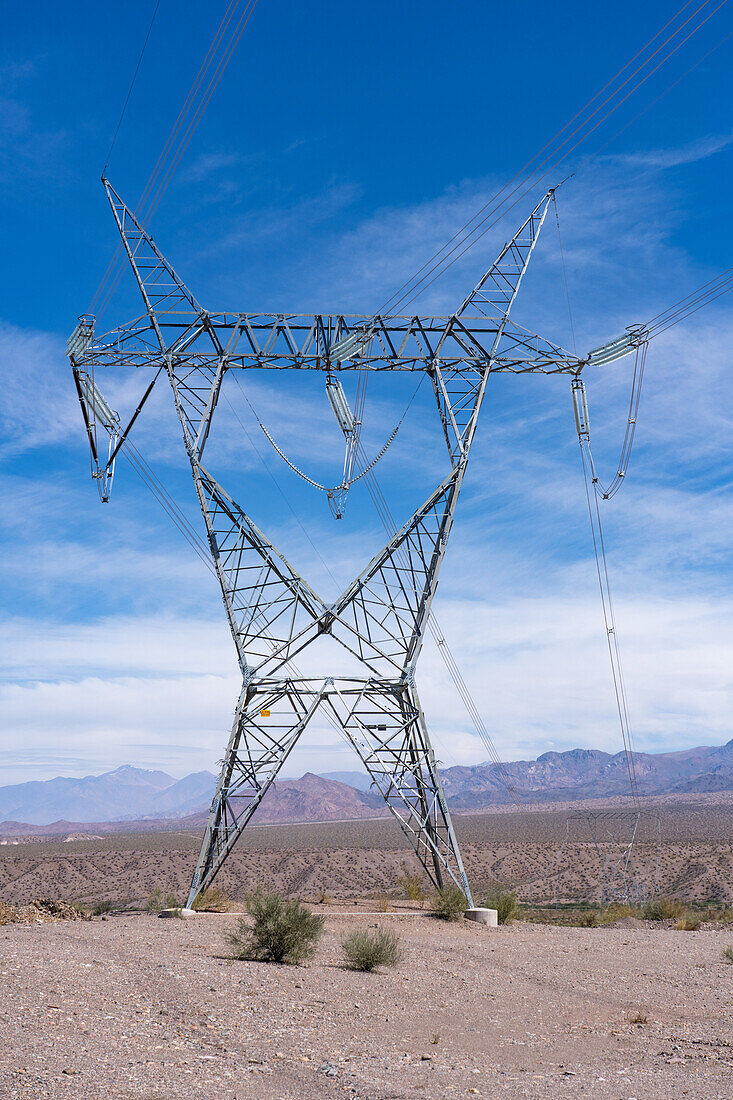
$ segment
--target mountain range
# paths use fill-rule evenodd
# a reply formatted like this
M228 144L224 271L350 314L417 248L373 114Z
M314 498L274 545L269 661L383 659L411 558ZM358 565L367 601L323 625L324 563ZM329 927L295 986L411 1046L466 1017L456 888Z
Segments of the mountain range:
M177 780L166 773L124 765L102 775L37 781L0 787L0 831L6 835L27 832L63 832L83 824L105 825L147 821L152 828L179 822L194 827L203 824L217 784L212 772L196 772ZM475 811L516 801L546 802L619 797L630 794L628 761L624 753L611 754L595 749L575 749L563 752L546 752L535 760L450 767L441 772L447 799L455 811ZM380 795L370 790L368 776L358 772L335 772L275 782L255 816L255 823L327 821L381 816L386 811ZM733 790L733 739L721 747L701 747L669 753L634 753L634 768L640 795L661 795Z

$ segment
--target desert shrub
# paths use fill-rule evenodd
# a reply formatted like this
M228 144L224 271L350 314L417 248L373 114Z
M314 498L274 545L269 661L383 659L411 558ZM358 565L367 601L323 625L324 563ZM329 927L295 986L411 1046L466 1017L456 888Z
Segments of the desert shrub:
M577 916L577 927L588 928L599 926L600 921L600 915L598 911L593 909L579 912Z
M234 929L227 937L236 958L278 962L298 963L311 956L314 952L323 930L324 918L314 914L297 900L289 900L277 893L259 890L247 896L245 908L254 921L250 928L245 918L241 918Z
M462 917L467 907L466 896L456 884L452 883L437 891L433 903L433 912L436 917L450 921L457 921Z
M728 946L722 951L723 959L729 963L733 964L733 946Z
M637 907L633 907L623 903L617 902L613 902L608 905L603 912L601 918L602 923L607 924L629 917L641 918L643 915L643 910Z
M379 911L386 913L392 911L391 898L385 894L379 896L376 900L376 906Z
M647 1015L640 1012L637 1013L629 1017L629 1023L639 1025L644 1025L647 1023L648 1019Z
M321 889L319 892L318 900L318 904L326 905L331 903L331 898L329 894L325 890Z
M222 912L228 912L231 907L230 901L224 890L219 885L215 885L209 887L202 893L197 896L193 903L192 907L195 911Z
M372 933L365 929L359 929L352 932L341 941L341 946L350 969L370 972L380 966L395 966L401 957L398 935L394 932L377 926L376 932Z
M647 920L658 921L681 918L685 915L685 905L681 902L674 899L660 897L652 899L645 904L642 909L642 917Z
M112 911L112 902L108 899L103 899L94 904L91 909L92 914L96 916L101 916Z
M508 924L517 917L519 910L519 906L516 895L513 891L499 890L490 894L482 904L485 907L497 910L497 918L499 924Z
M21 912L18 908L0 900L0 925L5 925L18 922L23 919Z
M156 887L147 899L145 910L150 913L154 913L159 912L164 909L175 908L179 906L176 896L171 892L164 893L160 887Z
M424 901L424 885L422 875L414 871L410 871L403 863L402 868L402 873L398 880L398 882L408 900L418 902L422 905Z
M678 930L691 931L695 931L699 930L701 923L700 918L695 914L691 912L687 912L680 917L676 922L675 927Z

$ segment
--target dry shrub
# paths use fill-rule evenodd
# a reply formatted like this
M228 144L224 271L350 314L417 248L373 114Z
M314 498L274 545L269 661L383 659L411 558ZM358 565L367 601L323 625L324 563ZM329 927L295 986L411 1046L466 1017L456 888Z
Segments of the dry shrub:
M727 946L723 951L722 955L724 960L729 963L733 964L733 946Z
M60 900L44 898L46 899L33 899L30 904L41 915L63 920L92 920L92 913L80 905Z
M644 1025L647 1023L648 1019L647 1015L640 1012L638 1012L629 1018L629 1023L637 1025Z
M701 925L701 920L695 913L687 912L676 921L675 926L676 930L691 931L698 931Z
M376 899L376 904L378 911L386 913L392 911L391 899L387 894L381 895Z
M683 902L669 898L660 897L652 899L645 904L642 909L642 917L647 920L658 921L681 918L685 916L686 912L686 907Z
M215 885L209 887L202 893L197 896L193 903L192 908L196 911L221 913L230 911L231 907L231 902L224 890L219 885Z
M519 914L519 906L516 895L513 891L503 890L498 890L488 896L482 904L483 907L497 910L497 915L498 923L503 925L511 923Z
M420 873L409 870L404 863L402 866L402 873L397 882L404 892L406 898L411 901L418 902L422 905L425 898L423 877Z
M452 883L437 891L433 903L433 912L436 917L450 921L456 921L462 918L467 906L465 894L456 884Z
M577 926L583 928L597 927L600 922L600 915L598 911L590 908L589 910L577 913Z
M164 909L170 909L180 907L175 895L171 892L164 893L160 887L156 887L148 898L145 907L147 912L152 913L158 913Z
M0 900L0 926L19 922L24 919L20 909Z
M352 932L340 942L349 967L354 970L371 972L380 966L395 966L401 958L401 953L399 937L395 932L377 926L376 932L372 933L364 929L359 929Z
M259 890L247 896L246 903L247 911L254 921L251 928L243 917L227 936L235 958L277 962L298 963L313 955L323 930L324 918L314 914L297 900L289 900L277 893Z
M600 916L600 922L604 924L609 924L630 917L641 919L643 915L643 910L638 907L630 906L626 904L618 902L613 902L607 906Z

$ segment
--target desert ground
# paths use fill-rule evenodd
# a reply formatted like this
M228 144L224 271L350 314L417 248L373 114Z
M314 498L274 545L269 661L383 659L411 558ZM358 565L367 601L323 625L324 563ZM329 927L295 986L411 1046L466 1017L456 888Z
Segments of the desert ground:
M520 814L506 812L458 816L455 823L476 894L496 884L515 888L525 904L523 919L497 929L438 920L418 902L407 902L398 881L404 867L413 867L398 829L386 820L253 828L243 838L219 879L233 900L255 886L281 890L312 903L326 923L316 956L299 967L233 959L225 934L239 918L235 913L201 913L191 920L166 920L140 910L156 888L184 899L201 837L176 831L9 843L0 848L0 901L22 905L37 897L89 903L111 900L115 911L96 919L0 924L0 1097L170 1100L311 1100L353 1096L357 1100L443 1100L447 1097L596 1097L613 1100L729 1100L733 1095L733 967L722 954L733 941L733 921L708 921L696 932L625 916L614 924L587 928L537 922L538 917L563 920L568 912L542 908L559 895L574 902L599 900L599 852L579 821L559 808ZM638 848L637 875L689 903L733 901L732 802L707 798L663 806L661 850L647 835ZM349 929L379 925L396 929L404 952L398 967L369 974L345 969L339 943Z
M398 882L403 866L415 867L401 832L390 819L299 825L276 825L247 829L220 875L220 883L234 899L262 884L315 902L324 895L334 899L400 895ZM21 904L37 896L91 903L103 899L139 907L156 887L185 899L200 843L200 833L168 832L114 834L94 839L25 840L0 846L0 899ZM499 812L455 816L455 824L468 874L477 894L497 885L516 889L521 900L534 904L602 900L601 858L585 822L576 818L583 808L576 805L528 812ZM689 900L733 903L733 800L700 796L693 800L644 804L647 816L638 833L631 870L642 887ZM609 854L622 849L607 842L611 833L626 842L633 820L601 821L596 835ZM597 813L620 807L598 803L588 807ZM661 824L661 846L657 844L656 810Z
M519 922L492 930L464 921L448 924L419 911L379 914L331 906L317 956L300 967L231 959L224 935L236 917L201 913L191 921L163 920L149 914L122 914L92 921L57 921L0 927L0 1095L9 1098L192 1100L308 1100L351 1097L361 1100L443 1100L447 1097L592 1097L635 1100L729 1100L733 1093L733 967L721 957L732 928L686 932L630 921L630 926L580 929ZM343 968L339 942L346 929L378 923L395 928L403 940L403 959L394 970L362 973Z

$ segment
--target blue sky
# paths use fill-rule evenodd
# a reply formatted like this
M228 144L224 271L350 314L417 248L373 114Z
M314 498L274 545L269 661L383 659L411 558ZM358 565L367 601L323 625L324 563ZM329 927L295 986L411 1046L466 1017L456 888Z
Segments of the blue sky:
M4 202L0 350L5 398L0 414L1 599L0 782L90 772L128 762L181 774L217 763L239 687L232 648L213 581L130 470L120 463L111 503L98 504L63 342L96 288L116 240L99 177L152 8L135 2L120 12L81 2L66 8L42 3L9 13L0 54L0 171ZM539 3L442 5L298 6L261 0L153 223L156 242L209 309L373 310L502 185L674 12L673 6L620 4L612 13L569 2L549 14ZM620 749L567 380L495 377L490 385L435 608L502 757L515 758L578 745ZM731 705L731 305L725 297L652 343L629 482L604 512L636 746L655 751L728 740ZM732 29L726 7L599 131L562 173L580 168L558 196L575 331L581 352L657 312L730 265L731 232L726 203L733 158L729 41L634 122L633 118ZM291 475L267 445L235 388L231 406L221 406L209 458L221 481L324 595L352 578L384 539L365 493L355 488L342 523L333 523L323 500ZM115 187L134 206L224 9L163 1L108 169ZM246 380L247 394L284 449L320 481L339 474L340 445L320 380L262 376ZM425 385L378 472L397 516L403 520L445 473L438 419ZM570 348L571 338L555 226L549 218L515 311L516 320ZM439 757L447 764L485 759L438 656L427 646L418 680ZM161 388L136 431L136 442L196 523L194 503L169 397ZM626 361L587 376L595 454L611 476L623 432L631 364ZM540 187L418 301L421 311L451 312L542 192ZM378 447L401 414L413 388L402 377L370 382L366 424L367 451ZM316 729L288 773L351 766L327 729ZM125 275L99 326L102 331L140 312L131 277ZM123 408L141 380L117 376L105 383ZM584 166L580 162L629 122L629 127Z

